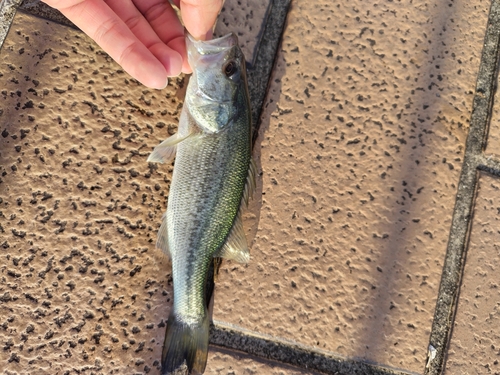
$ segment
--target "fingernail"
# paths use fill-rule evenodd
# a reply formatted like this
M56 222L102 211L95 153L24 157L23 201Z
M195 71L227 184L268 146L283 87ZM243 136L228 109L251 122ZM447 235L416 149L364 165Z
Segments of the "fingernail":
M160 89L165 89L168 85L169 81L168 77L167 77L165 85Z

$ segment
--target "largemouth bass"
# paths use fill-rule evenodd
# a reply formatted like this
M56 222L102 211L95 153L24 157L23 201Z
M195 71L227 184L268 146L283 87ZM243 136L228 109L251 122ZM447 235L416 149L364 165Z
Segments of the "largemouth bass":
M209 336L209 320L205 287L209 269L214 257L226 258L245 263L249 261L249 251L241 219L241 206L247 201L255 182L255 168L252 159L252 133L250 103L247 86L245 60L234 33L209 41L197 41L188 36L186 40L189 60L193 72L188 85L177 134L168 138L154 149L147 161L154 162L167 162L176 157L167 208L158 234L157 247L171 257L174 294L173 306L168 320L162 360L162 374L171 373L183 366L187 366L190 374L202 374L206 366Z

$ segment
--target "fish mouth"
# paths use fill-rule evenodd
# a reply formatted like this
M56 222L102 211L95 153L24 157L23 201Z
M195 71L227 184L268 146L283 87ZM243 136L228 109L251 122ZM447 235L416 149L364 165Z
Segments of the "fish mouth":
M199 54L203 55L216 54L231 48L238 44L238 38L234 33L230 33L222 37L206 41L198 40L194 39L190 34L187 34L186 41L187 46L188 50L194 48Z

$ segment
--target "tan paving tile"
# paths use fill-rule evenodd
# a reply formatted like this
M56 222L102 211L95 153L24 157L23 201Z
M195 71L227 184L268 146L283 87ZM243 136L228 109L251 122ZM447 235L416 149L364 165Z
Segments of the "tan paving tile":
M171 291L167 263L155 255L154 245L161 215L165 209L171 166L151 170L146 162L148 153L170 130L175 130L181 104L178 94L181 80L162 91L148 90L132 80L86 36L74 30L40 19L18 14L0 56L0 179L0 299L0 342L9 344L0 353L1 372L49 374L88 370L84 373L158 373L155 362L160 358Z
M456 315L446 365L446 374L500 374L500 297L498 271L500 264L500 235L498 230L500 199L500 181L486 174L482 174L479 183L478 194L475 205L473 221Z
M489 126L489 130L486 149L485 152L491 154L500 155L500 94L498 89L495 94L490 122Z
M154 245L161 216L166 207L171 167L165 166L150 169L146 160L150 150L170 133L176 131L185 85L184 79L174 80L171 86L161 91L150 90L134 81L86 36L72 29L19 13L0 55L0 265L0 325L0 341L6 345L0 353L0 368L5 372L49 374L77 371L100 373L159 373L159 361L171 295L169 264L155 253ZM247 373L260 368L273 368L272 373L299 374L298 370L277 370L275 366L246 358L242 364L233 367ZM229 354L214 358L227 373L233 371L225 364ZM251 17L240 29L255 26L260 20ZM233 16L245 18L246 10Z
M257 150L259 167L263 173L259 188L263 191L258 228L253 234L252 258L248 267L227 263L223 269L217 289L214 317L253 330L282 337L342 354L416 372L423 371L434 308L445 253L472 99L489 3L480 1L392 3L353 1L344 3L320 2L293 2L264 115Z

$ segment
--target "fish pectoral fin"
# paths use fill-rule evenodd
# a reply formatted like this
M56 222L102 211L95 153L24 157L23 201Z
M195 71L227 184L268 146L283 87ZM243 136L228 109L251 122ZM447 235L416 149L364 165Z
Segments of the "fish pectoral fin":
M177 133L162 141L163 142L156 146L152 152L149 156L147 160L148 162L152 162L165 163L170 161L174 158L176 154L177 144L183 141L188 138L192 135L191 133L185 136L181 136Z
M157 248L159 249L166 255L171 259L171 256L168 244L168 234L167 221L166 212L162 217L162 223L159 229L158 234L156 245Z
M229 235L225 243L218 252L214 253L214 257L219 257L228 259L236 261L240 263L248 263L250 258L250 254L248 246L246 237L244 231L241 215L240 212L237 216Z
M253 195L256 189L256 185L257 167L253 157L252 157L250 161L250 164L246 183L243 195L243 201L247 207L250 199Z

